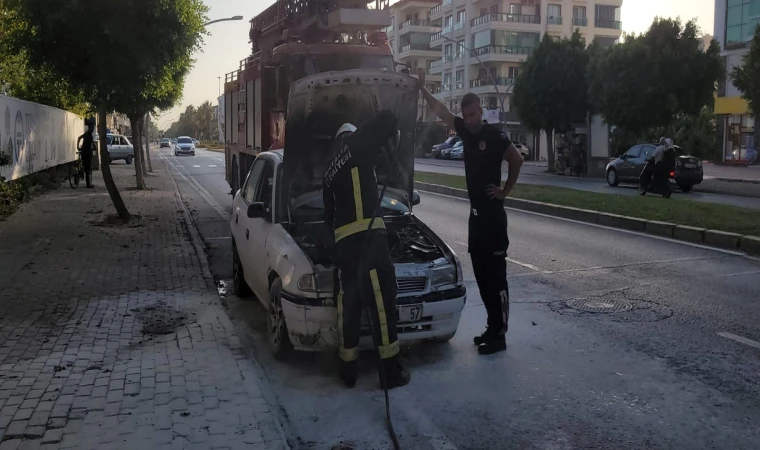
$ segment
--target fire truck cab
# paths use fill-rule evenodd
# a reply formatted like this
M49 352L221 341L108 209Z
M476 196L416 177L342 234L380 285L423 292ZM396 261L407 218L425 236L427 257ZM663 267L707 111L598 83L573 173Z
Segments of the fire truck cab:
M286 108L291 84L296 80L316 73L356 69L395 70L392 52L388 44L386 34L377 30L391 24L387 0L278 0L277 2L251 20L250 36L253 54L240 62L238 69L225 75L223 103L225 122L224 136L226 177L233 195L237 192L257 154L262 151L280 148L284 145Z

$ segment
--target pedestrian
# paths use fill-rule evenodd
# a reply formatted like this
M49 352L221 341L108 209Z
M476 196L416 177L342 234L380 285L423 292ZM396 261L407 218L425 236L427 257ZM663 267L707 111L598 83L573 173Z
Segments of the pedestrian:
M473 338L480 354L489 354L506 350L506 336L509 314L509 294L506 257L509 244L506 213L504 209L504 200L510 193L517 181L522 163L522 157L508 137L493 126L483 123L480 99L474 93L467 93L461 100L462 117L455 116L424 87L425 70L418 70L418 87L435 114L456 131L463 142L466 183L471 206L468 229L468 247L478 288L488 316L486 332ZM508 162L508 178L501 188L501 161Z
M92 181L92 163L93 151L96 150L93 136L94 126L94 122L91 118L85 121L85 131L83 135L79 136L77 143L77 148L80 153L83 169L85 173L86 185L87 188L94 188Z
M363 301L367 302L373 326L374 336L381 359L381 386L391 388L408 384L411 376L400 364L396 325L396 286L395 269L390 256L384 222L378 211L378 191L375 164L383 148L394 153L398 143L397 118L391 111L385 110L358 128L350 123L343 124L336 132L334 157L330 160L323 176L323 195L325 222L334 233L336 266L339 270L340 290L337 298L340 367L339 376L348 388L356 384Z

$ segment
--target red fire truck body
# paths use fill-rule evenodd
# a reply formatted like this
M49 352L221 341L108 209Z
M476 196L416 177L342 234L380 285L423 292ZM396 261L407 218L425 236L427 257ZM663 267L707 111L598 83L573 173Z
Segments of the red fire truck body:
M394 70L393 56L385 34L376 30L391 24L387 0L372 0L371 4L364 0L277 0L277 2L251 20L250 36L253 54L240 62L238 70L226 74L224 87L225 147L226 178L233 192L237 192L256 156L259 152L282 147L284 143L286 108L290 86L293 81L315 73L355 69Z

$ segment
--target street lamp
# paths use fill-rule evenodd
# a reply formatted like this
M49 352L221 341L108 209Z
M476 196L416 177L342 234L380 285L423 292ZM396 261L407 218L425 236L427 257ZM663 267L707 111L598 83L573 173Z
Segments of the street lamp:
M483 69L490 77L493 85L496 91L496 93L500 101L501 109L501 113L500 121L504 119L506 125L505 111L504 104L504 98L509 92L511 87L508 87L506 92L504 96L502 96L499 90L495 77L490 73L488 69L479 57L468 47L461 43L458 43L453 39L447 36L443 35L442 38L447 41L451 42L458 46L463 48L469 52L479 63Z
M238 21L243 19L243 16L239 15L232 17L214 20L208 22L204 24L204 27L209 25L212 24L225 21Z

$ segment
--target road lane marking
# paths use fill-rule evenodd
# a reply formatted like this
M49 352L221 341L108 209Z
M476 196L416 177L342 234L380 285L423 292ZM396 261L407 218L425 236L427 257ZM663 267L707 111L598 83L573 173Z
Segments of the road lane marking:
M719 332L718 335L725 338L730 339L736 342L738 342L757 349L760 349L760 342L755 341L735 334L727 332Z
M197 181L189 172L187 178L174 163L162 154L162 158L173 167L178 174L186 181L195 187L195 188L203 198L226 222L229 222L231 218L231 214L215 200L211 194L201 185Z
M722 277L733 277L738 276L755 275L760 274L760 271L747 271L749 272L730 273L732 274L719 275Z
M218 166L216 165L210 165L207 167L211 168L215 168Z
M202 166L198 165L193 165L192 167L196 168L200 168Z
M760 258L748 255L739 251L735 251L717 248L708 246L650 234L587 222L529 211L510 207L505 207L505 209L520 213L539 216L562 221L611 230L623 233L646 237L651 239L667 241L673 243L735 256L740 256L755 261L760 261ZM427 194L447 198L469 203L469 199L465 199L449 195L422 190L419 190Z

